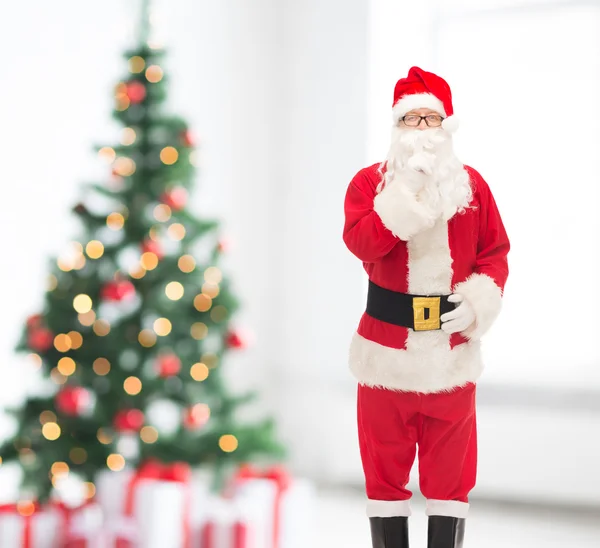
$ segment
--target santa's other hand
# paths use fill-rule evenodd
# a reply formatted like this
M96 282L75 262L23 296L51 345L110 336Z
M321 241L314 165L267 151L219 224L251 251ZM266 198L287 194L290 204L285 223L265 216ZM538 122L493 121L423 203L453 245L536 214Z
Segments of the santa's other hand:
M475 314L473 308L461 295L455 294L448 297L448 302L460 303L458 307L455 309L442 315L439 319L443 322L441 328L446 334L451 334L464 331L470 327L475 321Z

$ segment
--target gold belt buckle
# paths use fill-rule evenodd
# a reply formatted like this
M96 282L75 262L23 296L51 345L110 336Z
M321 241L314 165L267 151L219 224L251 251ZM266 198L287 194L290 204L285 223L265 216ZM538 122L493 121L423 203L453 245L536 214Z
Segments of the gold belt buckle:
M434 297L414 297L413 300L414 324L414 330L419 331L436 330L440 328L440 309L441 297L438 296ZM425 320L425 312L426 308L429 312L429 317Z

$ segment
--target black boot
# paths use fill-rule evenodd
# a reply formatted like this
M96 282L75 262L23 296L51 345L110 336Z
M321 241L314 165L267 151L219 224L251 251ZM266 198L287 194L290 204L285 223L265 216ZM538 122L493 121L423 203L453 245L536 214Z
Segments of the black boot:
M408 525L408 517L371 517L370 520L372 543L373 548L409 548Z
M430 516L428 526L428 548L463 548L465 528L465 519L461 518L442 516Z

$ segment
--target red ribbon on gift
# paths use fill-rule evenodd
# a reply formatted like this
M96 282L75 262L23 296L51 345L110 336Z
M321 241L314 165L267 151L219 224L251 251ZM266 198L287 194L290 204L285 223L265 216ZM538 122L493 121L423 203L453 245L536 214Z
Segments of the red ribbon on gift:
M74 515L90 506L98 504L94 498L90 498L78 506L74 507L67 506L65 503L59 500L54 500L49 503L49 506L59 511L62 521L62 525L61 529L62 537L60 545L61 548L88 548L88 540L77 536L73 536L71 529Z
M24 525L21 543L23 548L32 548L32 519L35 513L39 511L40 507L38 503L34 501L33 506L33 511L30 513L22 513L19 509L19 505L14 503L4 504L0 504L0 514L12 514L17 513L24 519Z
M226 548L248 548L248 532L246 523L237 520L233 525L233 545ZM216 524L211 521L204 524L201 531L200 543L201 548L222 548L216 546Z
M163 463L154 459L148 459L141 464L130 480L127 491L125 506L125 515L130 516L134 516L135 494L136 490L140 482L147 480L170 481L186 484L189 484L191 477L191 469L189 465L183 462ZM190 492L187 488L183 521L184 535L184 548L190 548L191 537L190 532ZM124 548L130 544L126 542L122 542L117 548Z
M281 504L284 492L288 489L291 484L291 477L285 468L281 466L274 466L262 471L250 464L246 464L240 467L234 479L234 484L238 484L251 479L267 479L273 481L277 487L274 505L273 526L273 548L279 548L280 544L281 512Z

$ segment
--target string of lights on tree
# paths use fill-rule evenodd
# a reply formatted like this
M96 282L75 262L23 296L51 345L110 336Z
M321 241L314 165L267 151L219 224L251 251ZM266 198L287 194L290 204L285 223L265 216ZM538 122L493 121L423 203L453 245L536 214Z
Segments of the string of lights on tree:
M232 326L232 318L239 305L218 263L228 244L220 237L218 221L198 219L189 208L189 195L199 161L195 138L183 119L166 113L165 51L148 40L146 28L137 48L125 54L129 74L114 87L114 116L122 127L118 144L98 147L99 160L107 163L106 181L89 185L87 198L73 208L83 227L83 236L70 243L52 264L43 311L28 318L17 350L29 353L29 360L38 368L45 383L41 394L29 397L18 409L10 410L17 420L16 434L0 448L2 460L18 462L23 470L22 513L32 512L34 500L46 501L59 482L73 473L84 481L88 498L95 495L95 473L107 468L116 472L150 458L212 466L218 479L229 466L261 457L279 457L284 453L275 439L273 422L269 419L251 425L243 421L242 406L252 400L255 394L230 395L220 370L227 351L246 347L247 335Z

